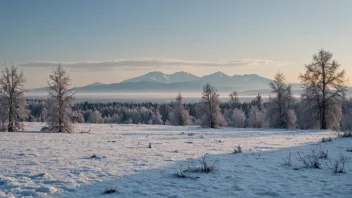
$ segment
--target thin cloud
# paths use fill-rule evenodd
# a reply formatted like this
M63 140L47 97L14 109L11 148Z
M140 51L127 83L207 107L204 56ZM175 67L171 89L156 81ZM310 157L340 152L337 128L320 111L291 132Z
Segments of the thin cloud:
M132 69L161 68L169 68L171 67L176 68L181 66L198 67L248 67L252 68L261 67L285 67L294 64L294 62L273 61L269 60L251 59L236 59L224 61L211 62L203 61L195 61L183 60L175 59L152 58L148 59L123 59L111 61L99 61L93 62L89 61L79 62L57 62L43 61L24 63L17 65L24 68L51 68L56 67L59 63L64 67L72 69L97 70L106 70L118 68Z

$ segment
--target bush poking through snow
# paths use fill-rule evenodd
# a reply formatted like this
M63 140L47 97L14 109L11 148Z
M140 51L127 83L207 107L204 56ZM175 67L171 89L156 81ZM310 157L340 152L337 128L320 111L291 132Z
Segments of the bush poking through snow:
M320 149L318 153L318 158L321 159L327 159L328 157L328 150L324 150L321 146Z
M223 143L223 141L222 140L218 140L214 139L214 142L217 143Z
M347 172L345 170L345 165L347 162L347 158L341 155L334 163L330 161L330 164L327 164L328 168L332 170L335 173L343 173Z
M200 164L201 165L197 165L192 167L188 167L184 172L196 172L209 173L213 171L215 166L218 162L220 160L216 160L211 166L206 160L206 156L209 154L205 154L203 157L203 159Z
M151 150L152 147L150 142L148 148L150 148Z
M187 136L192 136L196 135L192 132L187 134L189 135Z
M322 143L328 142L332 142L332 138L331 137L325 138L324 136L321 140Z
M94 159L98 158L96 154L93 154L90 158L90 159Z
M292 164L291 151L288 156L285 158L284 159L284 165L287 166L291 166Z
M106 190L105 189L104 194L111 194L116 192L116 189L114 188L110 188Z
M183 169L181 167L183 166L180 166L179 172L178 172L173 176L180 178L186 178L193 179L197 179L200 177L192 177L185 174L184 172L187 172L185 171L180 170Z
M305 156L304 152L297 152L299 157L298 160L299 161L300 161L304 164L306 168L314 168L319 169L321 168L320 165L318 156L315 152L315 150L312 150L312 153L309 155L310 154L306 155Z
M236 146L234 149L234 153L233 151L234 154L241 153L242 153L242 149L240 145Z

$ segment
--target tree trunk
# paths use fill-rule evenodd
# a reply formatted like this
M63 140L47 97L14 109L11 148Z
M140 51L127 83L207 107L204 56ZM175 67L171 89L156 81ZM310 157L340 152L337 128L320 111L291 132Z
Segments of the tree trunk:
M13 115L12 110L12 104L10 104L9 112L9 116L8 121L9 122L8 125L8 132L13 132L13 124L12 113Z
M322 82L323 86L322 95L323 95L322 102L322 107L321 124L321 129L327 129L326 116L326 85L327 87L326 82L326 78L325 65L326 64L322 63L322 79L323 77Z
M324 103L322 110L321 123L321 129L325 130L326 129L327 129L326 113L326 108Z

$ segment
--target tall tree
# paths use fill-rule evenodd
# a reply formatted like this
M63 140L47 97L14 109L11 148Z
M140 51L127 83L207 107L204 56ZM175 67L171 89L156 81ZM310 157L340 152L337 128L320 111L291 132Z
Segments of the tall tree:
M262 97L261 96L259 92L256 97L252 100L251 104L252 106L256 106L258 110L258 111L262 111L264 110Z
M189 112L185 109L183 101L183 97L182 97L181 93L179 93L176 98L176 99L173 103L173 108L169 115L171 124L177 126L183 126L188 124L191 122L189 114Z
M230 103L232 110L233 110L238 107L239 103L238 93L235 91L234 91L230 94L229 95L229 99L230 97L229 102Z
M27 104L24 95L27 91L24 87L25 80L24 77L23 72L14 66L10 68L6 67L2 72L2 76L0 78L0 105L1 117L7 118L7 131L12 132L21 128L20 122L27 118L29 112L26 108Z
M302 95L302 99L305 103L307 112L312 116L309 116L318 120L319 120L320 128L323 129L328 129L328 117L337 117L336 113L341 112L335 109L341 107L341 103L345 96L346 88L345 83L346 83L344 70L339 71L340 66L338 62L332 59L333 55L329 52L322 49L320 49L317 54L313 55L313 62L310 64L305 66L305 73L300 75L301 83L304 88L304 92Z
M233 111L232 119L233 121L232 120L233 127L238 128L244 128L244 126L246 118L245 114L241 109L235 108Z
M73 117L72 112L72 108L74 97L75 92L73 92L71 87L70 82L71 81L69 76L61 65L54 69L52 74L49 75L49 79L48 84L50 89L49 93L48 106L47 123L49 127L49 132L66 132L68 133L73 132L72 117Z
M252 105L251 108L249 115L248 121L249 127L256 128L262 128L264 124L264 113L258 109L258 106Z
M266 112L270 127L279 128L292 128L292 120L287 119L289 118L293 118L293 115L294 111L289 112L290 108L294 102L294 98L292 95L291 85L290 84L286 84L284 75L280 72L275 75L274 79L269 85L271 88L274 95L274 96L270 98L268 103L267 106L267 110ZM290 113L290 117L289 115L288 113Z
M203 93L200 110L202 115L202 126L207 127L213 128L217 128L222 127L227 125L225 121L224 116L221 114L219 104L220 104L219 95L217 92L217 90L207 83L204 87L203 89Z

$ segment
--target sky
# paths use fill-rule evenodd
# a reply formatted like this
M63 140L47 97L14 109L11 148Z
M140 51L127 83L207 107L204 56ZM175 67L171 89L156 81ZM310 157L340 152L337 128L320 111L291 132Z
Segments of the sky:
M265 1L257 0L191 0L164 1L160 0L103 0L62 0L58 1L36 0L29 1L17 0L0 0L0 67L13 64L19 66L24 72L27 88L46 86L49 73L60 63L67 69L72 79L72 86L81 86L95 82L114 83L152 71L159 71L170 74L179 71L184 71L200 76L220 71L229 75L254 73L271 79L279 71L283 73L289 82L299 82L298 75L304 71L304 65L311 63L313 54L322 48L333 53L335 58L347 72L347 77L352 77L352 11L352 1L348 0L300 0L292 1L270 0Z

